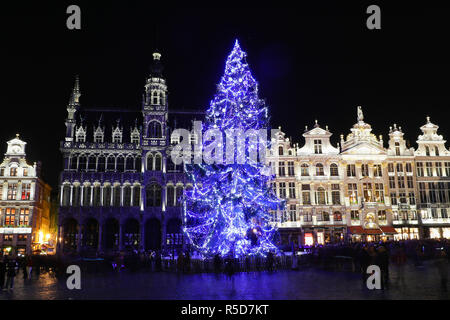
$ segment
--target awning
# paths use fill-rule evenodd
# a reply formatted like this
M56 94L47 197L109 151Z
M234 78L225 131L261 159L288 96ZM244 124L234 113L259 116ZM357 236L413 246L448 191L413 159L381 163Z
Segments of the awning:
M360 226L351 226L349 227L348 228L348 233L355 234L364 234L364 229Z
M379 229L364 229L364 233L368 235L376 235L384 233Z
M380 228L382 229L385 234L397 234L397 232L394 227L388 226L381 226Z

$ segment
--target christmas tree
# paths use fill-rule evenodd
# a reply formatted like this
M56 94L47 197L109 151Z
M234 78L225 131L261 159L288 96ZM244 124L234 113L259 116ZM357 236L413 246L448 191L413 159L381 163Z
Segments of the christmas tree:
M270 211L284 206L284 202L280 201L270 187L269 182L273 177L267 173L268 166L261 161L251 161L250 154L257 145L249 143L245 150L233 152L236 158L239 154L245 158L245 163L217 164L185 164L185 170L193 185L192 189L186 191L184 201L184 230L194 248L206 256L231 254L235 256L254 255L266 255L269 251L276 252L277 248L272 242L277 229L270 223L272 215ZM269 121L267 109L263 100L258 97L258 85L251 73L245 59L246 55L237 42L227 60L224 74L217 88L217 92L214 97L207 112L203 130L218 129L222 132L239 129L247 132L253 130L267 130ZM265 141L264 152L267 146Z

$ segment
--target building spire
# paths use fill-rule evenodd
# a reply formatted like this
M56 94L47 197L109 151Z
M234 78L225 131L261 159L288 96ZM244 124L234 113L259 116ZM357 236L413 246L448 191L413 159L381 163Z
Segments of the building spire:
M363 113L362 108L363 107L359 106L357 108L357 118L358 122L364 122L364 117Z

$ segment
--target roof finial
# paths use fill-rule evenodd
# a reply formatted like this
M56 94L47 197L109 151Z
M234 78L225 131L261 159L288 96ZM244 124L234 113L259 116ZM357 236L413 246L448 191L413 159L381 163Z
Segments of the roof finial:
M153 59L156 60L160 60L161 56L162 55L158 52L156 50L153 54Z
M16 133L16 138L19 138L19 133Z
M430 116L427 116L426 119L427 119L427 123L430 123Z

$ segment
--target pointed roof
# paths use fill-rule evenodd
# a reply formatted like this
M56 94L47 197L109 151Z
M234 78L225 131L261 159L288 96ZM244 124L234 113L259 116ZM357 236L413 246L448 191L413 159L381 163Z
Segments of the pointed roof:
M150 77L160 77L164 76L162 74L164 68L161 62L161 53L157 50L152 54L153 58L153 61L150 67Z

